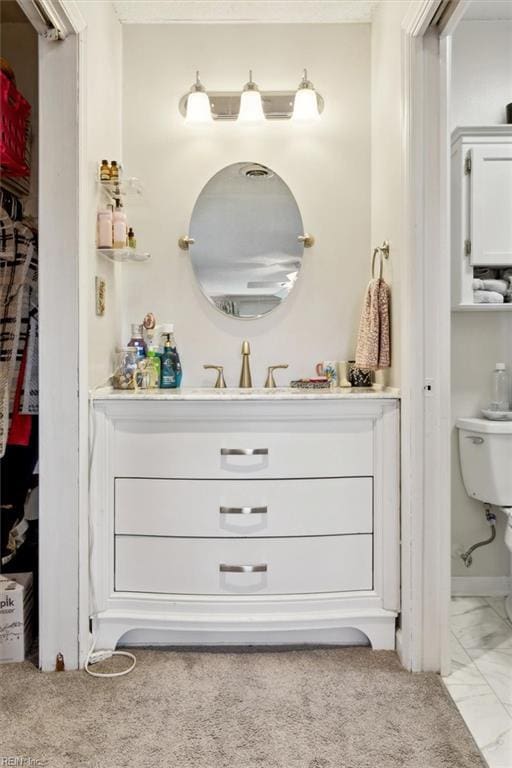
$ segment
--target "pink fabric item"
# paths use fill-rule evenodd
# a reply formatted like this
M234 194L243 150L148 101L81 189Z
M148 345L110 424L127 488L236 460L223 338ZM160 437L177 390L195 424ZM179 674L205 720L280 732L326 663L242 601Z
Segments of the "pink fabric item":
M20 413L20 403L21 395L25 373L27 350L25 349L20 367L14 402L13 414L7 442L8 445L29 446L32 426L32 415L25 415Z
M362 310L358 334L355 363L357 367L372 370L377 370L389 367L391 363L390 316L390 288L381 277L370 280L367 288Z

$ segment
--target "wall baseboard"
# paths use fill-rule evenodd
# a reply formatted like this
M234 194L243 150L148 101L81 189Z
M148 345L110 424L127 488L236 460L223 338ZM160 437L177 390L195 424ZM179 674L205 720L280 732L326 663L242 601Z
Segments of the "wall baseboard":
M451 582L451 590L452 596L505 596L512 593L512 578L507 576L495 576L493 577L452 577Z

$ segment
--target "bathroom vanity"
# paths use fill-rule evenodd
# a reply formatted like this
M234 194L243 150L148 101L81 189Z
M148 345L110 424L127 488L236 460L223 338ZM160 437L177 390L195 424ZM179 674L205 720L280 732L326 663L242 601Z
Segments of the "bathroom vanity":
M130 643L165 643L170 645L275 644L360 642L367 637L375 649L395 648L395 621L399 607L399 403L397 391L304 391L289 389L253 390L193 390L120 392L107 389L95 391L91 404L94 424L91 500L92 621L97 648L113 649L121 638Z

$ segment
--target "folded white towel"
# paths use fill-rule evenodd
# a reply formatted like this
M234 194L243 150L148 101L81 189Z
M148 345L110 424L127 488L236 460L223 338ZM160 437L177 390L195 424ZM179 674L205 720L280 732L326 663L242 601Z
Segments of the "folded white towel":
M480 290L474 290L473 295L475 304L496 304L504 302L504 296L500 293L494 291Z
M510 288L509 282L504 279L473 279L473 290L489 291L499 293L505 296Z

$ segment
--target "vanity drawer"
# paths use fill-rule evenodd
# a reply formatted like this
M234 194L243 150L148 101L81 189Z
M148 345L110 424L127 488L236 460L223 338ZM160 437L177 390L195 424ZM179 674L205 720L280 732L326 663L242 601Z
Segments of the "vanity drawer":
M341 536L243 539L223 538L216 539L121 536L115 536L115 591L176 594L198 594L203 595L294 594L372 590L372 561L373 539L371 534Z
M251 421L244 431L229 421L215 425L215 431L208 431L208 425L197 422L188 424L184 422L131 420L116 422L113 452L115 477L142 477L214 479L241 478L297 478L367 476L373 475L373 421L369 419L317 420L265 422Z
M120 534L195 537L257 537L266 536L271 537L371 533L373 526L373 478L341 478L276 480L177 480L118 478L115 482L115 533Z

